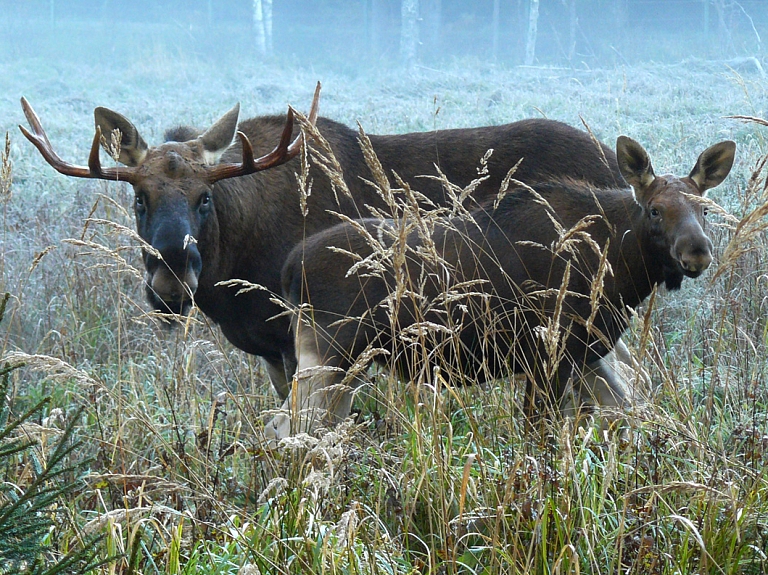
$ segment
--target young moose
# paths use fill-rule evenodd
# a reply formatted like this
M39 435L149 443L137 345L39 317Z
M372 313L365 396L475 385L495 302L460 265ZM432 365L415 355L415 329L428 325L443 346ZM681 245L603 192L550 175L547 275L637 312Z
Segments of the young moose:
M471 381L487 381L512 372L527 374L529 385L526 405L531 409L537 389L561 409L566 404L571 386L594 385L596 380L581 378L585 366L608 354L628 325L624 306L636 307L660 284L678 290L684 277L697 278L712 262L712 243L703 230L705 192L721 183L732 167L736 145L728 140L704 150L688 177L656 176L646 151L629 137L620 136L616 146L619 169L632 189L598 189L570 180L517 188L495 205L473 211L471 218L445 219L428 232L410 232L402 259L377 256L392 246L399 231L393 221L371 220L342 224L313 236L292 251L282 271L284 297L299 308L292 321L299 367L294 393L265 431L274 440L322 422L333 423L349 415L355 376L370 358L393 365L406 377L438 365L443 373L453 370ZM607 389L576 390L603 396L607 391L619 395L615 404L625 403L620 384L607 377ZM357 273L348 273L352 264L357 263Z

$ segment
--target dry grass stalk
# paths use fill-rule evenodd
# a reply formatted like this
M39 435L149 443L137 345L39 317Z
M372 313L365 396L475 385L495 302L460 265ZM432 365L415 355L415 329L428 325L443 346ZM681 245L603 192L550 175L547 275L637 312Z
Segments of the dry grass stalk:
M80 385L88 387L93 386L97 386L100 384L86 372L76 368L63 360L48 355L38 354L29 354L19 351L7 353L3 358L3 362L13 367L18 366L26 366L33 370L45 372L47 377L53 381L62 381L71 380L76 382Z
M543 317L540 325L534 328L535 333L542 339L548 357L546 363L546 376L548 380L554 378L557 369L565 353L565 344L568 334L568 330L563 330L561 319L565 298L569 294L568 287L571 271L571 261L567 261L561 283L558 290L552 315Z
M309 175L310 170L309 153L309 147L307 143L309 135L302 124L301 128L302 132L302 144L300 154L300 161L301 171L296 175L297 183L299 188L300 204L300 209L303 217L307 217L308 213L308 200L311 195L313 182Z
M264 286L241 279L232 279L230 280L222 281L215 284L216 286L227 287L235 287L239 288L236 295L241 295L241 294L256 290L265 291L271 291Z
M100 141L101 146L114 161L118 163L121 151L122 133L118 128L111 130L108 142L105 134L101 134Z
M31 274L39 264L45 256L56 249L56 246L48 246L36 254L29 268L27 273Z
M610 169L610 165L608 161L602 148L601 142L598 139L594 134L590 126L583 117L584 116L579 115L579 118L582 124L588 133L596 149L599 153L601 157L603 163L606 168Z
M365 161L373 176L373 181L368 183L376 189L384 201L389 207L391 214L395 214L396 203L389 179L373 148L371 141L360 124L358 124L358 141Z
M746 254L755 249L762 249L764 245L764 235L768 228L768 178L766 178L765 169L768 164L768 156L763 156L756 163L747 186L747 197L759 198L760 203L739 220L734 229L732 237L725 249L721 258L719 267L713 277L713 282L727 272L733 273L738 263Z
M1 160L0 171L0 203L8 203L12 197L12 192L11 190L13 177L12 170L13 165L10 156L11 145L9 133L6 131L4 150L0 159Z
M518 181L512 179L523 159L522 157L508 172L503 179L498 193L494 201L493 208L497 209L500 203L511 188L514 182Z
M118 271L123 272L127 272L134 276L142 282L144 279L144 274L139 270L130 264L126 259L121 256L118 250L104 245L97 242L72 239L66 239L61 242L75 247L87 249L81 253L87 256L102 255L106 256L116 262ZM106 266L97 264L92 266L95 270Z
M309 155L316 164L327 176L330 180L337 204L339 203L338 194L340 190L347 198L352 198L343 176L343 171L335 156L329 143L323 136L317 127L311 124L303 114L294 110L293 114L304 135L304 146L309 146ZM310 188L306 187L304 192L306 200L310 192Z
M159 516L165 516L167 520L172 517L178 517L182 515L179 511L164 505L155 504L155 505L110 510L102 514L98 517L88 522L83 528L86 534L91 534L98 533L104 530L107 524L118 524L127 526L141 519L157 518Z
M768 120L761 118L753 116L743 115L728 115L730 116L725 116L726 118L740 120L750 123L755 123L764 126L768 126Z
M608 258L610 243L609 239L603 248L600 252L600 258L598 268L593 277L590 284L590 296L591 312L586 322L586 327L589 334L592 330L592 326L595 318L599 310L604 287L604 282L606 275L613 275L613 270Z

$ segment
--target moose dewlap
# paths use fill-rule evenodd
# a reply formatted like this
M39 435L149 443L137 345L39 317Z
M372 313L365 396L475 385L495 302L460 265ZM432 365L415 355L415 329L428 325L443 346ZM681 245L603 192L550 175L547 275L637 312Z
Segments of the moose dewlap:
M520 187L507 194L498 204L475 210L469 217L440 220L401 235L405 222L371 219L342 224L312 236L292 251L282 271L284 297L297 308L292 325L299 368L293 393L265 431L274 440L322 423L335 423L349 414L356 377L370 361L377 361L412 379L437 367L454 382L488 381L513 373L525 374L529 382L526 398L528 409L542 400L562 409L575 385L575 396L618 394L617 405L625 403L621 384L605 369L600 378L584 378L587 365L595 365L614 348L628 323L625 308L638 306L659 283L676 290L685 277L696 278L711 265L713 247L704 230L705 192L721 183L732 167L736 144L725 141L703 151L688 177L656 176L646 151L635 141L621 135L616 146L619 169L633 189L596 189L587 184L567 180ZM577 389L600 380L605 389Z

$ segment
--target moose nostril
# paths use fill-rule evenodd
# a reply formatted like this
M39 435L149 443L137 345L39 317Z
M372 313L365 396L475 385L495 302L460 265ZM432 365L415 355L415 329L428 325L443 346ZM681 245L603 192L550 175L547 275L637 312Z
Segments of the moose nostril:
M174 242L170 245L163 242L158 242L153 246L161 255L162 260L166 266L173 270L179 271L188 268L198 271L201 264L201 257L196 245L194 242L188 242L182 243Z
M706 250L700 250L696 251L690 251L679 255L678 260L680 261L680 265L687 271L694 272L700 272L706 270L712 262L712 256L710 251Z

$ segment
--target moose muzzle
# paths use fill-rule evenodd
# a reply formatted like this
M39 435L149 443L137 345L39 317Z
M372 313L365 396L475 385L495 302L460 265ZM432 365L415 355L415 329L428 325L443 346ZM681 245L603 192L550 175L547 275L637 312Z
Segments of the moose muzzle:
M697 234L687 234L677 239L673 248L673 257L675 257L682 269L685 275L692 278L698 277L711 265L713 258L713 246L711 240L702 231Z
M145 260L147 289L148 293L158 308L162 310L163 305L173 312L180 313L190 301L198 286L198 280L202 267L202 259L195 243L187 240L182 242L176 241L174 245L154 245L160 254L161 259L146 253Z

